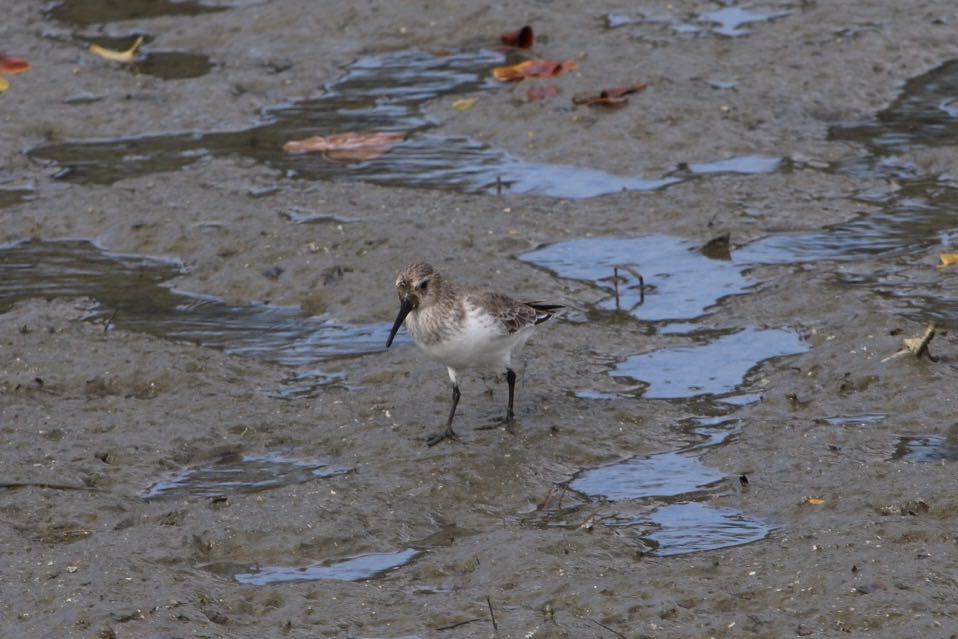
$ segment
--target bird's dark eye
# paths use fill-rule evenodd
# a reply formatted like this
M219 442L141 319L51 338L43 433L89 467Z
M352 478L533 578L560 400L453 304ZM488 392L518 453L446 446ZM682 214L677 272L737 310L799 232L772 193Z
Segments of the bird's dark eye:
M418 287L420 291L426 291L428 286L428 280L421 282Z

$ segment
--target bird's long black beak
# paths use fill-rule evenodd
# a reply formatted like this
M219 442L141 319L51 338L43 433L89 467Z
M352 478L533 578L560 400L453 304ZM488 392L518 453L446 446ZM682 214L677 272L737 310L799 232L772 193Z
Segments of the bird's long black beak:
M414 309L412 302L407 298L401 298L401 302L400 309L389 335L386 345L388 349L391 345L395 336L407 316Z

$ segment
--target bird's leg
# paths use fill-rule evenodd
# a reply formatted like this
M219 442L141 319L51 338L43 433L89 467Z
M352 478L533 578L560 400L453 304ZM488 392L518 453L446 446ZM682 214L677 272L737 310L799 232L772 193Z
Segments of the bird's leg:
M506 378L508 386L508 403L505 421L506 423L510 423L514 422L514 405L515 385L517 377L515 372L511 368L507 368Z
M458 439L458 437L451 427L460 397L460 390L458 384L454 382L452 394L452 405L449 414L445 430L443 432L430 436L427 440L427 445L430 447L435 445L446 439Z
M516 373L510 368L506 368L506 379L508 386L508 402L506 415L504 419L484 427L478 427L477 430L490 430L505 426L508 431L514 434L513 428L515 423L514 410L515 385L517 377Z

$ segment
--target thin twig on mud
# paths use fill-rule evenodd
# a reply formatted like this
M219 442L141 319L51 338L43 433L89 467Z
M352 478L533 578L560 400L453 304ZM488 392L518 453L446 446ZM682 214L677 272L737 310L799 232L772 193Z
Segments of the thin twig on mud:
M542 503L538 508L541 511L546 512L552 510L557 510L561 509L562 499L566 491L566 486L558 484L554 484L550 489ZM555 501L555 507L552 506Z
M590 621L610 632L623 639L627 639L625 635L596 620L591 618L586 618Z
M454 629L466 625L477 622L486 621L482 618L474 618L445 626L435 629L438 631L444 631Z
M60 484L56 483L36 482L0 482L0 489L15 489L31 487L38 488L56 490L65 490L88 491L96 492L100 489L82 485Z
M494 630L496 632L498 632L498 626L495 615L493 607L491 601L491 599L488 595L486 598L489 611Z
M118 313L118 309L115 309L114 311L107 320L104 325L104 333L108 332L109 329L112 324Z
M616 311L621 310L620 304L619 281L619 271L620 269L632 275L638 282L640 298L638 302L632 306L629 310L633 310L644 302L645 287L643 275L631 264L619 264L613 266L613 279L615 294L615 301Z

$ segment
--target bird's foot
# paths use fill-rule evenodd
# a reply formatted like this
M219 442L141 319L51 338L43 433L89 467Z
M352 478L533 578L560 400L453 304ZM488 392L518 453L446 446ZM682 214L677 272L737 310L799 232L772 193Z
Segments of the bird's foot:
M502 428L512 434L515 434L515 427L517 422L513 414L509 413L504 419L496 421L487 425L476 427L476 430L494 430Z
M451 428L448 428L442 432L434 434L428 437L426 446L431 447L445 440L449 439L458 441L459 437Z

